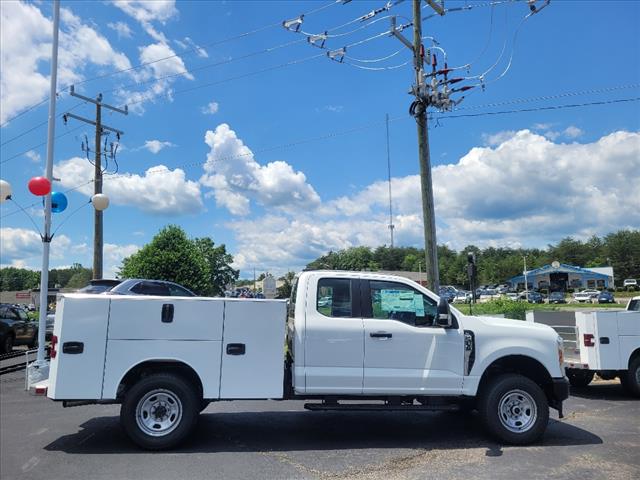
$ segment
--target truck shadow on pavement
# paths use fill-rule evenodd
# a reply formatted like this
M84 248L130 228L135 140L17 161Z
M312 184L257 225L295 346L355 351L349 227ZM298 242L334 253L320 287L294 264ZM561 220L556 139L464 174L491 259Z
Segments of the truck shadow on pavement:
M585 399L616 401L637 401L639 400L627 392L617 380L613 380L611 381L599 381L591 384L585 387L571 387L570 392L570 396Z
M446 449L487 448L486 456L501 456L503 446L490 440L482 429L478 416L444 413L372 412L331 412L272 411L268 412L216 413L203 413L196 429L189 439L171 453L259 452L278 451L392 449ZM150 453L136 447L126 436L119 423L118 416L94 418L82 424L79 432L60 437L44 448L49 451L61 451L72 454L97 454ZM603 444L602 439L597 435L567 423L551 419L546 434L536 447ZM215 410L215 404L206 410Z

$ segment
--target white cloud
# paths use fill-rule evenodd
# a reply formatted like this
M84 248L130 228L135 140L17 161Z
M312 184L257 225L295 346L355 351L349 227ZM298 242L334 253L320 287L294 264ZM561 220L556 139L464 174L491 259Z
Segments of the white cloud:
M213 101L209 103L206 106L201 108L202 113L205 114L213 114L217 113L219 109L219 105L217 102Z
M508 130L506 131L502 131L492 134L483 134L482 137L485 145L492 146L496 146L513 137L517 132L512 130Z
M493 148L473 148L456 163L433 168L433 179L438 241L459 249L471 243L480 246L516 246L543 247L566 236L586 238L594 234L602 235L623 228L637 228L640 223L640 197L637 193L640 182L640 132L615 132L590 144L558 144L527 129L515 133ZM238 244L235 259L237 268L256 267L275 271L300 268L328 251L361 245L375 246L389 243L388 222L388 184L384 181L377 181L351 195L330 200L313 209L306 209L293 215L281 213L260 218L232 221L227 226L234 231ZM419 175L392 179L396 244L421 246L423 242L421 196Z
M160 97L172 100L172 85L178 78L194 79L193 75L189 74L183 61L167 44L160 42L139 48L139 62L146 65L133 74L136 81L150 84L145 90L129 90L125 88L119 88L116 92L117 97L130 106L132 112L140 114L144 112L143 104L148 101L152 101Z
M140 246L134 244L122 245L113 244L109 243L105 243L103 247L103 260L104 264L103 273L103 278L116 278L116 275L121 265L123 259L137 252L140 248Z
M563 135L568 138L572 139L577 138L583 135L584 133L581 129L575 126L569 126L563 131Z
M37 264L38 260L42 258L42 242L39 234L34 231L29 229L5 227L0 229L0 265L4 266L17 265L26 265ZM50 253L52 259L58 259L63 258L65 254L69 249L71 243L70 239L66 235L58 234L53 239L51 244Z
M169 147L175 147L176 145L168 141L152 140L146 140L143 148L145 148L152 153L155 154L159 153L163 149Z
M124 22L119 21L117 22L110 22L106 25L111 29L114 30L118 35L119 38L131 38L132 34L131 29L128 24Z
M307 183L305 175L299 171L294 171L291 165L283 161L277 161L262 165L257 163L252 152L224 122L213 131L207 131L205 135L205 143L211 148L204 166L205 173L201 178L200 183L211 188L218 206L225 207L234 215L247 215L250 210L250 201L254 200L261 205L286 211L314 208L320 204L320 198L311 185Z
M133 206L147 213L167 215L174 215L196 213L202 210L203 206L199 183L186 179L184 171L180 169L171 170L162 164L146 170L143 175L133 174L121 174L105 177L102 190L109 196L112 205L122 205ZM93 177L93 166L83 158L75 157L58 163L54 168L54 176L61 178L61 185L66 188L73 188L84 183L76 190L87 196L93 195L93 185L86 182Z
M51 54L52 23L35 5L21 2L0 2L0 24L1 64L12 68L3 68L0 84L0 122L4 122L26 108L43 100L48 93L49 87L49 66ZM67 8L62 8L59 56L58 81L59 86L77 82L84 78L83 72L89 65L111 66L117 69L125 69L131 66L127 57L122 53L115 51L107 40L93 28L85 24Z
M158 22L164 24L173 17L178 15L178 11L175 7L175 0L156 0L152 1L144 0L114 0L114 5L139 22L145 30L154 40L164 43L168 43L167 39L163 33L158 31L152 24L152 22Z
M343 111L345 106L341 105L326 105L324 106L316 109L317 112L326 111L333 113L339 113Z
M188 37L184 37L183 41L177 40L176 39L175 43L185 50L190 50L195 51L196 55L202 58L208 58L208 54L206 50L195 43L191 38L187 36Z
M27 152L26 151L25 156L28 158L33 162L36 163L40 162L41 158L41 155L33 150L31 150Z

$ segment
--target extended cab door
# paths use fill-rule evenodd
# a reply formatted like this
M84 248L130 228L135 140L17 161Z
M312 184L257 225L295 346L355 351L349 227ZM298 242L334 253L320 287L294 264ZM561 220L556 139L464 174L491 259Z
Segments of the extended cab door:
M463 349L463 333L455 328L446 329L435 325L437 305L436 300L406 284L398 282L371 280L363 280L363 310L365 358L363 394L459 394L462 387L464 354Z
M363 321L360 312L359 280L342 276L328 277L314 275L309 280L307 287L307 295L305 335L305 361L306 393L340 394L362 394L364 349L363 342Z

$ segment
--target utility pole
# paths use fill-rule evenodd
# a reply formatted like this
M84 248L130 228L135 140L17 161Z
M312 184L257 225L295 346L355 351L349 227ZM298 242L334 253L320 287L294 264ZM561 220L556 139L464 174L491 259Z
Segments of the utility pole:
M412 105L411 111L416 120L418 139L418 145L423 213L423 219L425 243L425 269L429 286L432 291L439 293L439 275L433 194L427 122L426 110L430 103L428 96L425 91L424 68L424 48L422 42L421 13L421 0L413 0L413 44L403 37L396 25L395 17L392 17L391 33L413 52L414 66L416 77L416 83L411 89L417 100ZM445 12L440 5L432 0L428 0L429 5L441 16Z
M95 100L79 94L74 91L74 86L69 87L71 95L96 105L96 122L71 113L67 113L63 116L65 123L69 117L95 126L94 194L102 194L102 156L103 154L101 150L102 136L105 130L115 132L119 139L125 132L102 124L101 116L103 107L107 108L116 112L128 115L128 107L126 106L122 109L106 104L102 103L102 94L98 94ZM94 209L94 243L93 266L93 279L101 279L103 275L103 211Z

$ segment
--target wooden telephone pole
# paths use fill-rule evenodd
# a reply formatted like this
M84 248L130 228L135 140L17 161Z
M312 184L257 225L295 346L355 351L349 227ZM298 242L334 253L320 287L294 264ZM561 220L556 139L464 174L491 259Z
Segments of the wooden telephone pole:
M67 118L72 118L95 126L94 194L102 193L102 153L101 148L103 132L106 130L114 132L119 136L124 135L123 131L108 126L103 124L101 117L103 107L128 116L128 110L127 105L122 109L106 104L102 103L102 94L100 94L94 99L75 93L73 85L70 88L70 94L85 101L96 105L96 120L94 121L85 118L71 113L65 113L64 118L66 123ZM94 208L94 243L93 266L93 279L101 279L103 275L103 212Z

